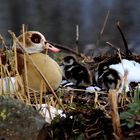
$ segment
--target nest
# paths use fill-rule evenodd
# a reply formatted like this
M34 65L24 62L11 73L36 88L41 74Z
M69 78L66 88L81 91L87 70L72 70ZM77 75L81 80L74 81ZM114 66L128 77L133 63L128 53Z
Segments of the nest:
M34 107L38 104L42 104L44 103L49 104L62 109L66 116L67 117L56 116L50 124L45 124L40 133L38 137L43 139L54 139L58 140L60 139L64 140L73 139L85 139L89 140L94 139L126 139L124 138L131 139L138 139L140 134L140 124L139 126L140 118L140 114L138 113L132 115L131 118L127 118L120 120L120 114L124 112L129 112L129 107L133 104L135 99L139 99L140 97L135 97L135 91L137 95L140 95L139 89L137 91L133 88L136 86L132 85L132 90L128 93L118 94L117 90L101 91L96 91L93 93L87 92L82 89L66 89L61 87L55 92L51 90L49 95L46 95L46 93L33 91L33 90L26 88L26 81L22 81L17 68L16 52L11 51L7 50L1 50L1 69L0 73L1 79L5 77L13 77L11 76L17 77L17 84L20 85L20 92L16 88L14 96L7 92L5 95L10 96L25 103L25 104L29 104ZM82 62L86 63L89 67L89 69L97 69L98 64L110 64L113 60L116 63L120 61L120 56L117 54L113 56L101 56L93 58L89 60L89 57L80 54L78 56L82 57ZM126 58L140 62L139 56L120 54L122 58ZM13 42L18 43L16 38L12 32ZM133 122L133 126L130 126L132 120ZM135 107L138 107L137 103ZM134 108L131 110L134 111ZM0 93L3 94L3 92Z

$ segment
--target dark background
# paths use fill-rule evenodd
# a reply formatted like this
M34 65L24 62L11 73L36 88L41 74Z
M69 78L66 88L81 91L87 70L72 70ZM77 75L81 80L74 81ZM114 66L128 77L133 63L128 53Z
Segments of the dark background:
M140 40L140 0L0 0L0 32L5 39L6 43L9 44L10 37L7 30L11 30L15 32L18 37L22 24L26 24L28 26L28 30L35 30L39 31L45 35L48 40L57 43L72 47L74 46L76 33L76 25L79 25L79 31L80 35L79 42L81 50L84 50L90 48L95 47L96 42L108 11L110 11L109 17L99 44L96 47L97 51L100 47L100 52L106 45L106 40L121 48L124 48L121 36L116 27L116 22L119 20L123 31L125 35L130 48L136 53L140 53L140 46L139 48Z

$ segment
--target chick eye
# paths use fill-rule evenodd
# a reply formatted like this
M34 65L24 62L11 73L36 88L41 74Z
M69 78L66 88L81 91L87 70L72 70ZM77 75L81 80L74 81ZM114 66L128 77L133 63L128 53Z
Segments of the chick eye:
M34 43L40 43L41 41L41 36L37 34L33 34L31 37L31 41Z

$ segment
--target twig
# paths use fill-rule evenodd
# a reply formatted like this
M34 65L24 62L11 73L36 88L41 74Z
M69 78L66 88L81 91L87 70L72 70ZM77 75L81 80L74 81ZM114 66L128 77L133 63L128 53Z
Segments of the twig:
M76 52L79 53L79 27L80 26L76 25L76 38L75 42L76 46Z
M125 69L124 66L122 62L122 58L121 53L119 48L117 49L119 58L121 62L121 64L123 68L123 69L125 73Z
M110 13L109 9L108 11L104 21L103 26L100 33L102 35L104 31L106 24Z
M25 84L25 87L27 88L24 89L27 93L29 104L30 102L30 98L28 86L28 82L27 71L28 73L27 69L27 65L26 61L27 63L26 56L24 53L24 66L25 74L24 72L25 82L24 80ZM23 23L22 27L23 39L22 37L23 41L23 46L25 49L25 35L26 29L25 31L25 26Z
M66 51L70 52L78 56L79 57L83 58L84 60L85 56L84 55L78 52L74 51L74 50L69 48L69 47L61 45L61 44L54 43L52 42L47 42L49 43L56 47L60 49L62 49Z
M128 44L125 37L123 32L122 31L120 26L120 22L118 20L117 25L117 27L122 37L125 49L126 55L132 55L132 52L129 50L128 45Z
M2 44L2 48L3 46L5 51L6 50L8 49L3 38L1 34L0 35L0 41Z
M109 42L107 42L105 43L114 49L114 50L118 51L118 50L114 45Z
M14 59L15 65L14 69L16 74L16 81L19 81L17 83L19 84L21 88L21 92L24 93L25 93L25 90L23 86L21 81L22 81L18 71L18 67L17 58L17 53L16 46L16 42L13 38L13 43L14 55Z
M110 47L111 47L118 52L118 49L120 48L118 48L111 43L110 42L106 42L106 44ZM119 51L120 54L123 55L124 55L124 53Z
M109 16L110 12L109 9L106 15L105 19L103 23L103 25L98 37L96 42L96 46L98 46L100 40L102 35L103 35L104 30L107 23L108 18Z
M90 92L88 93L92 92L100 94L102 94L106 95L106 93L102 91L93 91L89 90L79 89L72 88L72 89L63 88L58 90L63 91L73 91L86 92Z
M120 118L118 113L117 98L117 94L115 90L109 90L109 95L110 107L112 120L114 132L115 133L114 136L115 134L115 139L117 140L121 140L122 137L120 123Z

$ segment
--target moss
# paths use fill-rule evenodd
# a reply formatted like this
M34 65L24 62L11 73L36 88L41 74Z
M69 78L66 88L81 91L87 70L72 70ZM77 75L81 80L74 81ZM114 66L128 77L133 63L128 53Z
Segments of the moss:
M2 121L5 121L6 119L6 115L7 117L6 113L6 109L3 109L0 113L0 117Z

